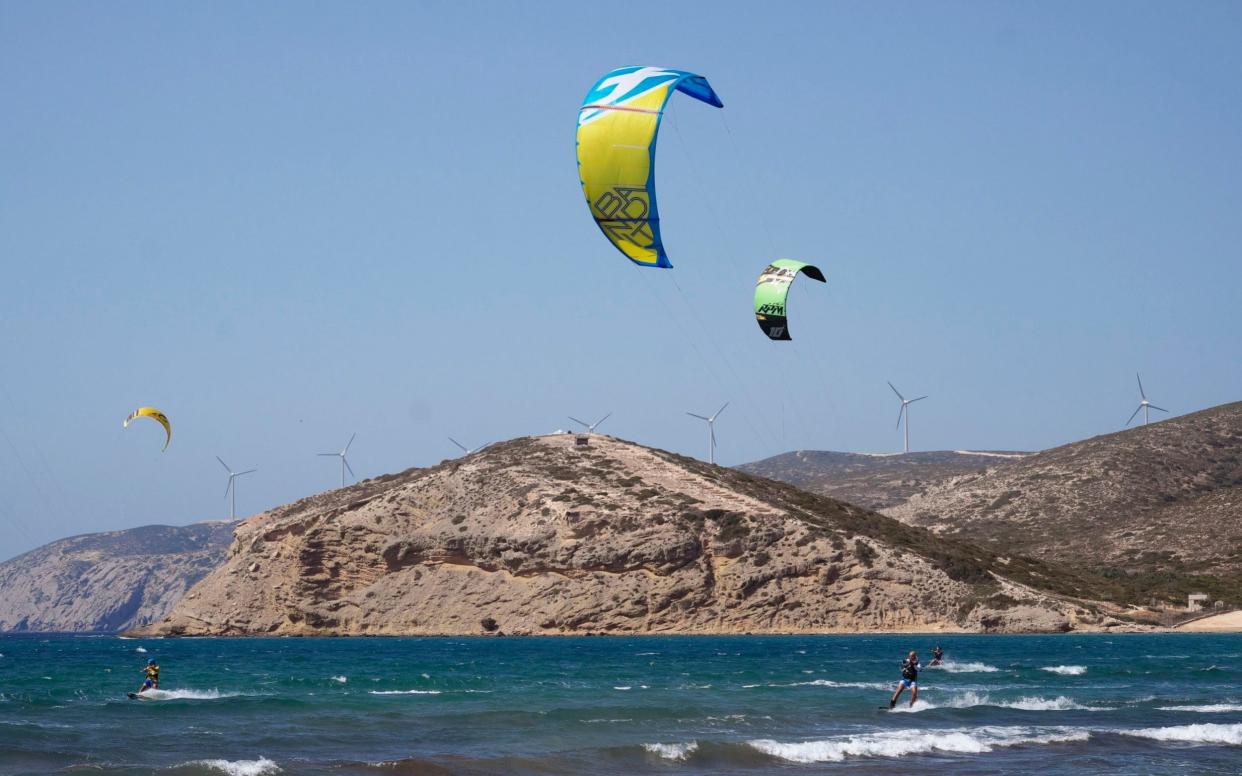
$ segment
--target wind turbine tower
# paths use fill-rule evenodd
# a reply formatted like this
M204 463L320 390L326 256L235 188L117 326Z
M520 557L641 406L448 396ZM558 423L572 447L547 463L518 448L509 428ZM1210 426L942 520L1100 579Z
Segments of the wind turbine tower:
M716 445L716 439L714 435L714 424L716 420L728 405L727 401L718 411L709 417L687 412L686 414L707 422L709 441L708 447L709 451L709 463L714 465L714 452Z
M231 469L220 457L216 456L217 460L224 468L228 473L228 482L225 495L226 498L231 496L230 505L230 519L235 521L235 503L236 489L234 480L238 477L257 471L257 468L234 473Z
M1143 425L1148 425L1149 421L1149 410L1154 409L1163 412L1168 413L1169 411L1152 404L1147 398L1144 391L1140 376L1136 372L1136 379L1140 390L1141 402L1129 419L1126 424L1127 427L1134 419L1141 409L1144 415L1144 421Z
M594 432L597 427L610 417L611 411L608 413L593 424L589 424L585 422L569 416L570 420L585 427L588 435Z
M340 458L341 464L341 488L345 487L346 481L346 469L356 480L356 475L352 470L348 463L346 456L349 449L356 436L356 431L351 437L348 443L340 452L328 453L320 453L319 456L335 456Z
M903 453L909 453L909 447L908 419L909 415L908 405L929 397L925 395L908 400L896 389L891 382L888 382L889 386L897 396L901 402L901 407L899 411L899 416L897 420L897 427L902 428L904 418L904 442Z

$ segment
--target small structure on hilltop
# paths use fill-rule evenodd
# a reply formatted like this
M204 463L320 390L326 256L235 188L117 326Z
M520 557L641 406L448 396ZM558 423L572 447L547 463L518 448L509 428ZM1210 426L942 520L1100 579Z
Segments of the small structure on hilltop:
M1194 612L1203 610L1205 604L1209 599L1208 594L1198 593L1188 595L1187 612Z

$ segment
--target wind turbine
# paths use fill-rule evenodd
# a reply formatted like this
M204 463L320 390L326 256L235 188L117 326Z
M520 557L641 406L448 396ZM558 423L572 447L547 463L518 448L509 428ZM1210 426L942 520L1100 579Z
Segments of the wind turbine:
M345 475L347 468L350 475L356 477L356 475L348 463L346 457L348 450L356 436L356 431L351 437L346 446L338 453L320 453L319 456L336 456L340 458L341 462L341 488L345 487Z
M482 447L470 449L463 445L459 442L451 437L447 437L452 443L463 451L463 455L469 455L483 448Z
M1159 411L1168 413L1169 411L1152 404L1146 397L1141 381L1141 377L1136 372L1136 378L1140 390L1141 402L1129 419L1126 424L1127 427L1141 409L1144 414L1144 425L1147 425L1149 421L1149 410L1154 409Z
M714 464L714 450L716 446L716 440L714 434L714 423L719 416L728 405L727 401L718 411L709 417L687 412L686 414L704 421L708 424L709 438L709 463Z
M587 428L587 434L593 433L597 427L605 421L611 415L611 411L608 413L593 424L589 424L585 422L569 416L570 420Z
M235 521L235 504L236 488L234 482L235 478L257 471L257 468L234 473L231 469L220 457L216 456L217 459L229 474L225 497L231 497L230 506L230 519Z
M903 417L905 422L904 437L904 454L909 452L908 418L909 416L908 405L929 397L925 395L908 400L895 388L891 382L888 382L889 386L901 401L901 406L897 423L898 428L902 427Z

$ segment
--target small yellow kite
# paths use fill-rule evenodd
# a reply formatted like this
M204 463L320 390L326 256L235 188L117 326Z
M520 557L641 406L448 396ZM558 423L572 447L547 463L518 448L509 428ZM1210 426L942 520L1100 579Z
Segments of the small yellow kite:
M127 428L131 421L141 417L148 417L156 421L162 425L166 434L166 441L163 450L166 450L171 439L171 428L170 423L166 415L157 409L152 407L140 407L128 416L123 423L123 427Z

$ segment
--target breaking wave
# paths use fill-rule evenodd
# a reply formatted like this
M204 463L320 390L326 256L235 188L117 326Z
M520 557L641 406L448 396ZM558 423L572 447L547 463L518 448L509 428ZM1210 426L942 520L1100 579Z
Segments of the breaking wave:
M1160 741L1211 744L1242 745L1242 724L1222 724L1209 723L1202 724L1115 731L1124 735Z
M770 756L795 763L838 762L850 757L896 757L929 752L986 753L998 747L1087 741L1091 735L1088 730L1076 728L983 727L940 730L898 730L791 743L766 740L748 741L748 745Z
M1087 671L1086 667L1078 665L1059 665L1055 666L1041 667L1040 670L1060 675L1075 676L1082 675Z
M698 749L698 743L694 741L686 743L676 743L672 744L656 743L649 743L643 744L643 749L664 759L676 761L682 761Z
M377 690L369 691L369 694L382 696L391 695L439 695L443 693L439 690L426 690L413 689L409 690Z
M220 772L229 776L265 776L282 772L281 768L273 761L261 756L256 760L238 760L212 759L191 761L178 767L194 767L203 768Z
M1236 712L1242 711L1242 704L1228 703L1219 703L1217 704L1195 705L1186 705L1164 706L1158 708L1163 711L1180 711L1206 713L1213 713Z

